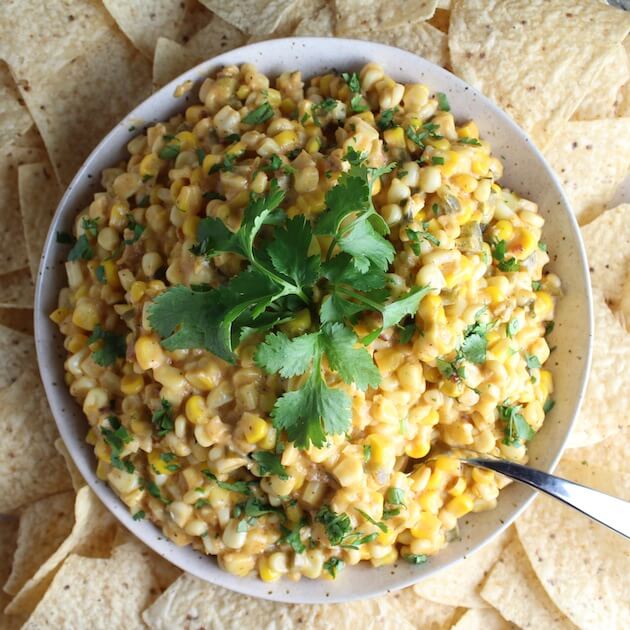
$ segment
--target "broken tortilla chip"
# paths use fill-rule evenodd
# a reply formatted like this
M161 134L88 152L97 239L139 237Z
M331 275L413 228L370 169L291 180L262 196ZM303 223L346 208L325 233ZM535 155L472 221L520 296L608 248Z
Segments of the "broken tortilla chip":
M344 35L360 31L393 29L401 26L426 20L432 17L436 8L437 0L334 0L336 15L336 35Z
M583 225L591 221L603 211L630 170L630 118L584 121L569 121L543 153L556 173L569 199L570 203L579 223Z
M451 626L451 630L513 630L513 626L500 615L495 609L489 608L483 609L471 609L465 612L454 625Z
M34 332L33 317L33 309L0 308L0 325L25 334L32 336Z
M501 614L503 618L515 624L520 628L545 628L557 630L576 630L576 626L555 606L538 580L519 540L515 538L505 549L490 572L481 590L482 597Z
M17 517L6 515L0 515L0 584L4 584L11 571L13 556L16 545L19 521ZM0 630L13 630L22 626L25 618L5 615L3 611L10 600L10 596L0 587Z
M479 591L487 573L501 555L503 549L515 535L512 527L480 549L476 551L462 562L453 567L442 571L434 577L430 577L420 582L413 587L417 594L429 600L453 606L461 606L469 608L483 608L488 606L487 602L481 598Z
M71 478L73 488L76 492L87 483L84 479L74 462L65 444L61 438L58 438L54 444L55 448L62 456L65 462L69 474Z
M0 391L0 432L3 436L0 442L0 513L11 511L40 498L69 489L71 484L63 459L54 448L54 442L57 437L57 430L49 410L36 368L29 364L24 366L21 375L13 384ZM45 470L41 467L45 461Z
M271 33L275 30L286 14L295 4L297 0L242 0L237 3L227 3L223 0L200 0L204 6L224 20L246 33L252 35L263 35Z
M155 51L153 63L153 83L154 89L158 89L192 67L198 64L202 59L192 54L183 46L175 42L165 38L159 38Z
M188 40L185 46L187 52L202 60L206 60L227 51L243 45L246 40L245 34L237 28L222 19L218 15L211 14L211 19L205 25Z
M17 136L25 132L32 124L32 120L28 111L24 105L19 94L8 67L4 62L0 62L0 146L3 146L13 140Z
M34 286L31 274L30 269L26 268L6 274L0 275L0 308L14 308L29 309L33 307L34 295Z
M513 0L507 4L504 0L459 0L453 3L449 31L449 45L453 69L456 74L494 100L522 126L540 148L545 148L576 110L601 70L609 55L623 40L630 28L630 17L621 10L596 2L575 2L571 0Z
M0 390L9 386L17 380L24 372L27 366L34 366L35 362L35 350L33 337L31 335L19 332L5 326L0 325L0 364L3 368L0 372Z

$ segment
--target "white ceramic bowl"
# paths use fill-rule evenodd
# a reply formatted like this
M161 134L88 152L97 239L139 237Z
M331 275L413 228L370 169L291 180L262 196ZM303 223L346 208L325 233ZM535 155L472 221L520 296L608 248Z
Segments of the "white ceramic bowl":
M205 556L188 547L176 547L149 521L134 522L127 508L95 474L96 463L91 447L83 441L89 425L64 384L63 362L66 355L56 326L47 317L56 306L58 291L66 282L63 264L68 249L55 243L56 230L70 230L76 213L87 204L99 189L99 172L125 157L125 145L134 134L128 128L164 120L186 108L188 99L195 98L202 79L226 64L254 63L264 73L273 77L284 71L299 69L305 78L331 70L357 70L368 61L377 61L396 81L425 83L433 90L446 93L456 118L476 120L481 133L504 163L505 173L501 183L538 203L545 218L544 238L551 254L550 268L562 278L565 294L558 304L556 327L551 340L556 349L549 362L555 378L555 407L529 447L531 465L546 471L552 470L559 458L577 412L588 373L592 327L588 273L579 231L559 184L538 150L509 117L482 95L445 70L413 54L388 46L356 40L313 38L297 38L262 42L236 49L196 66L147 99L107 135L79 170L60 203L49 231L38 276L35 303L35 332L39 364L48 399L62 437L82 475L110 511L137 537L177 566L205 580L245 594L278 601L306 603L338 602L373 596L407 586L456 563L506 528L529 503L535 492L515 483L502 491L496 509L461 518L461 537L424 565L413 566L403 561L378 569L367 566L348 567L336 581L312 580L264 582L255 577L238 578L220 569L213 558ZM186 97L174 98L175 86L191 78L198 86Z

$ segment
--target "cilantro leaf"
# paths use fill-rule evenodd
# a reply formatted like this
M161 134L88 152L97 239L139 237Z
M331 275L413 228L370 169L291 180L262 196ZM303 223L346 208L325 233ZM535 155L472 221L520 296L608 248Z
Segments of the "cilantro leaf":
M503 239L499 241L495 242L492 254L494 259L497 261L497 265L500 270L506 272L513 272L521 270L519 261L512 257L506 257L506 243Z
M124 358L126 354L126 341L124 336L105 330L98 324L97 324L91 334L87 341L88 345L94 344L98 342L100 347L92 352L92 359L99 365L106 367L114 364L117 358Z
M134 521L139 521L144 519L145 517L146 516L144 511L142 510L138 510L140 511L135 512L132 517Z
M75 244L75 238L70 233L63 231L57 231L55 238L57 243L62 244Z
M88 260L92 259L94 255L92 247L86 234L82 234L76 241L68 253L68 261L84 260Z
M292 531L283 525L281 527L282 536L278 541L279 544L288 544L298 554L302 553L307 549L301 540L300 533L303 526L300 522Z
M130 443L133 437L121 423L119 419L112 415L107 418L110 427L101 427L101 433L105 442L107 443L111 450L110 461L113 467L131 473L135 472L135 467L131 462L121 459L121 454L126 444Z
M521 325L519 320L515 318L510 319L506 327L506 336L511 339L519 330Z
M218 480L216 476L208 469L202 469L202 474L210 480L215 482L217 486L223 489L234 492L247 495L251 495L251 486L252 482L239 481L233 482L225 482Z
M441 92L436 93L438 104L438 109L441 111L449 112L451 108L447 98L446 94Z
M103 265L99 265L95 270L95 275L98 282L102 284L106 284L107 282L105 271L105 269Z
M505 403L497 407L499 419L505 423L505 433L503 442L507 445L519 447L523 442L531 440L535 434L534 430L527 422L522 414L520 405L510 405Z
M127 218L128 220L127 229L131 230L133 234L131 238L122 240L125 245L129 245L133 244L139 240L145 229L143 225L137 223L133 215L128 213Z
M259 346L255 354L255 360L258 366L270 373L278 372L284 379L303 374L308 370L318 349L319 337L318 333L302 335L290 340L283 332L278 333L270 333Z
M364 390L370 387L377 387L380 382L380 373L371 356L365 349L355 347L358 341L357 337L353 331L339 323L324 325L321 334L321 343L328 359L330 367L337 372L346 383L350 384L355 383L359 389Z
M369 522L379 528L382 532L387 533L389 530L387 526L383 522L379 522L372 518L369 514L362 510L358 508L356 508L359 513Z
M167 400L161 398L161 406L152 415L152 423L156 429L156 433L159 437L163 437L174 429L174 421L172 413L172 404Z
M160 159L167 160L171 160L176 158L179 154L181 150L181 145L178 139L171 136L164 136L163 138L169 142L166 145L162 147L158 154Z
M555 405L555 401L551 398L547 398L543 406L543 410L546 415L548 413L552 410Z
M408 315L415 315L423 298L432 290L429 286L422 287L420 286L415 286L402 296L385 306L382 311L383 319L382 329L386 329L396 324Z
M468 137L462 137L458 138L458 142L469 145L479 146L481 145L480 141L476 138Z
M341 559L337 557L332 557L324 562L323 567L331 576L334 580L337 576L337 572L342 570L345 566L345 562Z
M418 565L426 563L428 560L428 556L421 554L408 554L403 556L405 560L411 564Z
M476 364L481 364L485 362L486 358L487 344L487 340L485 336L476 332L466 336L461 344L460 349L466 360Z
M394 116L398 109L397 107L392 109L386 109L382 111L378 120L377 123L378 128L382 131L384 131L395 126Z
M345 513L336 513L327 505L323 505L318 512L315 518L316 522L323 524L329 541L332 546L338 546L348 535L352 530L352 525L349 516Z
M379 235L368 220L360 220L355 223L351 230L347 231L338 241L339 248L353 257L353 264L357 270L366 273L369 269L371 264L383 270L387 269L394 259L395 251L392 243Z
M350 104L351 108L354 112L359 113L366 111L370 109L368 105L363 97L360 93L356 93L351 97Z
M269 451L255 451L251 456L258 465L262 476L275 475L284 480L289 478L286 468L281 463L280 456Z
M350 73L343 72L341 75L343 79L346 83L351 92L356 93L360 92L361 88L359 75L356 72Z
M532 354L526 354L525 358L526 362L526 365L528 369L536 369L541 368L541 364L540 361L536 355Z
M253 125L261 124L273 117L274 113L273 109L267 100L255 109L250 112L244 117L242 122L246 124Z
M405 506L404 500L405 494L403 490L399 488L394 487L390 487L387 491L385 497L385 501L389 504L394 505L398 505Z

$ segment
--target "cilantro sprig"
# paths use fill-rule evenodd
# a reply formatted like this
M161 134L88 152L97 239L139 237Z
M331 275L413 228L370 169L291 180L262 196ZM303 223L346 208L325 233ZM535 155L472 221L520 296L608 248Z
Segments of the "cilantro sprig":
M98 324L97 324L89 337L87 341L88 345L96 344L96 348L92 352L92 359L99 365L105 367L113 365L117 358L124 358L126 353L126 341L124 336L105 330Z
M505 425L503 443L509 446L520 446L534 437L535 433L533 429L527 422L521 412L522 408L520 405L511 405L505 402L497 407L499 418Z

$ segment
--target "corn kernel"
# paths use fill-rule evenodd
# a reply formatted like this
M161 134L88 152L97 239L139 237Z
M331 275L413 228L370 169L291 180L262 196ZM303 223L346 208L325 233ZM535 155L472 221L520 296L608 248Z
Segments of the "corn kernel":
M522 228L517 230L513 239L509 246L509 251L517 260L524 260L530 256L537 248L537 239L532 231L528 229Z
M144 380L142 375L134 374L130 374L122 377L120 385L121 390L123 394L128 395L132 395L139 394L143 390L144 386Z
M193 395L188 398L185 405L185 414L189 421L194 424L205 424L208 420L208 411L203 397L198 395Z
M145 282L141 281L134 281L129 291L129 298L132 303L136 304L141 301L146 291L147 286Z
M440 470L448 474L453 475L459 475L461 467L459 460L451 457L445 456L439 456L435 459L434 466L435 470Z
M467 124L460 127L457 130L458 137L471 138L479 138L479 130L477 124L473 121L469 121Z
M460 496L466 489L467 484L464 478L460 477L448 488L448 493L452 496Z
M247 412L244 416L245 424L244 435L247 442L251 444L254 444L262 440L266 435L270 426L265 420L258 416Z
M378 558L371 557L370 561L373 567L378 567L388 565L395 563L398 558L398 551L394 546L388 553Z
M181 146L181 151L195 149L198 144L197 139L193 133L189 131L183 131L178 133L175 137L179 142Z
M419 496L418 502L423 511L432 513L433 514L437 514L442 505L443 502L440 496L440 493L436 490L426 490Z
M483 154L477 154L471 163L471 167L474 174L482 176L487 176L490 166L490 156Z
M93 331L96 326L100 321L100 311L98 303L94 300L86 297L81 297L78 301L72 316L72 322L74 325L89 331Z
M70 310L66 308L57 308L50 314L50 318L54 323L59 324L63 322L70 314Z
M85 334L77 333L67 338L67 349L70 353L74 354L80 351L86 346L88 338Z
M478 181L472 176L468 174L459 174L453 176L451 180L454 184L460 188L463 192L470 193L476 189L478 185Z
M162 349L156 338L148 336L141 336L136 341L134 348L136 359L142 370L154 369L162 364L165 359Z
M173 457L169 453L167 457L166 454L156 449L147 454L147 458L150 465L157 474L164 475L173 475L179 468Z
M199 216L193 215L189 215L185 220L182 226L182 231L185 237L189 239L197 239L197 230L200 220Z
M540 320L549 320L553 319L554 303L552 296L548 292L540 291L536 293L534 305L534 310L536 317Z
M105 461L100 460L97 465L96 472L97 477L103 481L107 481L108 476L110 467Z
M262 580L266 582L272 582L278 580L281 576L279 572L275 571L270 567L268 558L266 556L262 556L259 561L259 567L258 565L259 574Z
M140 176L144 179L157 176L164 162L154 153L150 153L143 158L140 163L139 170Z
M298 140L296 132L292 130L284 130L273 137L273 139L279 147L281 152L287 152L291 150L297 146Z
M395 127L388 129L383 132L383 137L386 143L390 147L403 149L406 145L405 139L405 135L404 131L402 127Z
M411 533L414 538L421 539L432 539L440 529L441 523L437 516L429 512L422 512L419 517L417 522L411 529Z
M447 511L453 514L458 518L472 511L474 504L472 496L468 494L462 494L462 495L454 497L445 506Z
M105 260L102 264L105 273L105 277L108 285L113 288L116 289L120 287L120 281L118 275L118 271L115 262L112 260Z
M416 438L405 445L405 454L410 457L415 459L419 459L427 455L430 450L431 446L429 442L423 439Z

